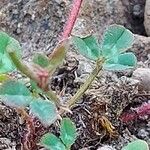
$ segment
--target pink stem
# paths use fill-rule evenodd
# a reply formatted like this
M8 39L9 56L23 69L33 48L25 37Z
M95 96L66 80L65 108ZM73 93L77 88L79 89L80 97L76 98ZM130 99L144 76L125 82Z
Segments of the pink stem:
M60 41L62 41L68 38L70 35L74 26L76 20L79 13L80 8L83 1L84 0L74 0L72 6L71 10L69 11L71 11L67 20L67 21L66 25L65 25L62 33L60 39Z

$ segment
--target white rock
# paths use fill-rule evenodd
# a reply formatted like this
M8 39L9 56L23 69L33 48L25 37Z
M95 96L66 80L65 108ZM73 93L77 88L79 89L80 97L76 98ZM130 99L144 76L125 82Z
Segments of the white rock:
M102 147L100 147L96 150L117 150L115 149L111 146L106 145Z
M148 68L140 68L136 69L133 73L133 74L132 78L138 80L139 80L139 90L150 91L150 69Z

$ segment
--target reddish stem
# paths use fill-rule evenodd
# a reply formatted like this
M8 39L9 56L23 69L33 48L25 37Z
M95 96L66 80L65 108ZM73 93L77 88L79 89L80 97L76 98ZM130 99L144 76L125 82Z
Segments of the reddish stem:
M66 25L65 25L61 36L60 41L62 41L68 38L70 35L74 26L76 20L81 6L83 0L74 0L72 6L71 11L68 18Z
M29 116L27 120L26 118L26 126L27 130L25 134L24 133L23 142L23 149L26 150L33 150L37 149L37 147L35 139L36 135L35 136L35 131L34 122L33 118L30 117Z

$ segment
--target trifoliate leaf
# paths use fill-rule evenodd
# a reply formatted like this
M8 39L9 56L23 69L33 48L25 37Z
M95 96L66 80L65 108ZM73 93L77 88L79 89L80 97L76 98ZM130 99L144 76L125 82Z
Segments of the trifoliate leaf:
M128 52L128 53L121 54L117 56L112 58L107 61L106 62L103 66L105 70L106 69L107 70L120 71L128 69L131 69L135 67L137 63L137 61L136 57L132 52Z
M35 54L33 58L33 61L34 63L39 65L43 68L47 67L49 64L49 59L46 55L39 53L37 54Z
M111 54L109 53L115 53L111 51L117 50L118 53L121 53L125 51L132 46L134 40L134 36L133 36L132 32L129 31L129 30L122 26L118 25L111 25L105 32L104 34L103 41L101 45L102 51L104 57L108 57L106 56Z
M101 55L101 53L100 48L96 39L94 36L89 36L84 38L76 37L78 36L74 36L72 37L73 43L77 48L80 53L87 58L94 60L97 60Z
M55 104L50 101L46 100L38 99L37 100L33 100L30 104L30 110L32 114L36 117L46 126L48 126L55 122L57 119L57 110Z
M141 140L137 139L139 140L136 140L130 143L126 146L121 149L123 150L149 150L149 146L148 145L145 141Z
M21 55L21 48L19 42L13 38L9 37L8 34L4 33L5 32L0 32L0 73L6 73L11 71L14 70L15 66L14 68L14 65L10 59L9 54L8 56L8 51L15 51L18 57L22 56Z
M28 106L32 99L31 94L27 87L23 84L19 82L11 80L4 82L0 87L0 95L1 101L5 103L7 105L12 106L10 107L15 107L19 108Z
M41 145L42 145L48 150L66 150L65 146L61 141L61 140L54 135L49 133L45 134L41 139L41 143L40 141Z
M61 122L60 133L61 131L60 136L61 139L68 149L72 146L71 145L75 142L77 136L76 129L76 128L73 122L68 118L63 118L63 120Z

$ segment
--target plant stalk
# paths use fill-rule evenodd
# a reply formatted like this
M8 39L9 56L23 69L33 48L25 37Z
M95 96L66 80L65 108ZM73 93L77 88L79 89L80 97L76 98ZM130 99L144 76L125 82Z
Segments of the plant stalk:
M68 107L69 108L73 106L71 105L74 105L81 97L86 91L92 83L95 78L102 69L102 66L104 62L104 59L100 59L102 60L98 60L96 64L96 66L90 75L86 80L85 82L80 88L74 96L69 100L67 105Z
M76 20L78 16L80 8L81 8L81 3L82 5L83 0L74 0L72 6L72 7L70 11L69 17L68 17L66 25L65 25L61 36L60 41L62 41L68 38L70 35L74 26Z

